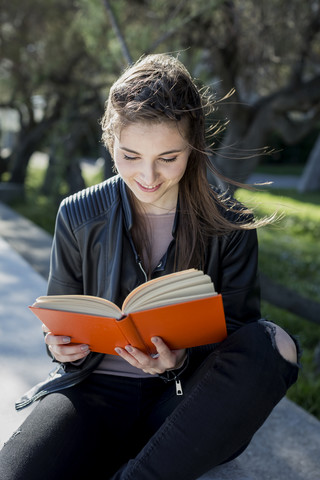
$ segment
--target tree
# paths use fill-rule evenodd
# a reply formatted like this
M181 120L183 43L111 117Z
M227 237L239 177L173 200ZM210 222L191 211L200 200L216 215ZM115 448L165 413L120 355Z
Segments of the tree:
M102 101L100 95L101 80L99 76L100 68L96 58L87 51L85 39L79 28L79 12L78 1L50 0L44 2L37 0L25 0L22 9L19 1L12 0L1 13L1 36L2 60L0 65L3 75L1 101L1 106L13 108L19 113L20 123L20 130L16 145L11 154L9 161L11 181L23 185L30 156L36 149L47 148L58 131L61 140L63 136L70 135L74 138L79 133L79 122L84 121L93 124L92 115L96 124L102 109ZM43 107L39 116L35 106L36 98L41 98ZM58 122L64 123L62 119L69 119L65 124L66 132L61 136L61 126L57 129ZM71 160L65 167L73 169L74 162ZM78 145L74 145L73 152Z
M307 163L303 173L299 182L298 189L301 192L320 190L320 135L319 135L311 152Z
M224 135L218 136L213 162L222 174L238 181L245 181L261 159L267 145L275 134L287 145L295 144L317 127L320 116L320 77L318 68L320 53L319 35L320 29L320 0L305 2L298 0L262 0L258 2L251 0L211 0L205 3L199 0L187 0L173 3L166 0L156 1L131 1L125 10L116 2L110 2L118 19L122 36L130 46L130 54L135 59L142 52L150 53L156 51L179 51L182 58L190 69L199 76L202 83L215 85L218 98L223 98L230 91L235 89L234 94L228 101L217 103L217 121L230 120ZM139 35L134 36L138 23ZM145 46L146 35L148 40Z
M167 0L47 0L26 0L22 5L16 0L12 0L1 14L2 25L1 36L3 59L0 64L4 77L0 103L18 109L21 120L21 136L11 159L11 180L23 182L30 152L50 142L47 136L55 132L55 127L63 118L69 132L76 123L77 113L83 113L82 120L92 125L100 117L107 89L130 59L137 60L143 53L160 52L176 52L201 84L214 86L218 100L235 87L235 92L229 100L217 103L215 115L218 121L230 120L224 133L216 137L214 163L223 174L240 181L246 180L261 158L261 153L275 134L288 144L294 144L318 126L320 111L320 78L318 68L320 54L319 37L320 0L305 2L298 0L209 0L182 0L175 2ZM45 98L45 111L42 120L35 119L32 101L37 94ZM113 31L109 12L105 7L110 7L118 28L117 36ZM129 56L124 57L121 35L129 49ZM99 144L98 130L92 133Z
M188 28L185 41L197 46L201 44L205 52L205 67L212 77L220 80L217 90L220 97L234 87L236 91L229 101L217 107L230 122L223 138L217 146L214 163L222 174L238 181L245 181L260 160L263 147L267 145L274 132L287 144L297 143L315 128L320 117L320 77L318 69L320 53L319 37L320 27L320 1L306 2L279 0L255 2L251 0L226 0L209 16L197 18L197 26Z

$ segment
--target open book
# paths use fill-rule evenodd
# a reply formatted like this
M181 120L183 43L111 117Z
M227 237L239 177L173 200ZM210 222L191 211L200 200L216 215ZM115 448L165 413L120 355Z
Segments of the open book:
M129 344L149 354L156 353L155 347L151 341L151 337L160 336L171 349L179 349L222 341L227 335L222 299L221 295L216 293L210 277L199 270L190 269L153 279L139 286L128 295L121 308L106 299L83 295L40 296L33 305L29 307L32 311L50 330L53 334L70 336L72 343L84 343L90 346L91 351L115 354L114 348L118 346L123 348Z

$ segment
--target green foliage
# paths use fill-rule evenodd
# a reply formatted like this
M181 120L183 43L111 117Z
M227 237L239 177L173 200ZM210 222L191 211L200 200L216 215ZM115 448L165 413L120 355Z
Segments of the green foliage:
M17 149L14 171L12 181L24 182L24 167L33 151L49 148L59 138L57 123L66 124L66 133L81 128L91 130L97 145L100 133L92 126L101 115L109 87L126 64L121 48L120 37L125 41L134 61L145 53L164 52L177 53L193 75L197 76L200 84L214 84L219 96L236 87L236 92L228 107L221 101L218 118L239 119L241 127L230 143L237 146L244 140L248 122L254 119L255 108L247 115L258 98L276 94L292 80L294 74L300 76L294 84L316 75L320 51L316 40L316 9L313 3L296 0L262 0L258 2L247 0L228 2L224 0L190 0L175 2L168 0L110 0L109 4L119 25L120 36L113 28L103 0L10 0L0 12L0 34L2 53L0 64L0 104L19 111L23 134L20 140L22 152ZM285 108L280 126L302 105L301 116L306 119L316 112L317 96ZM34 113L34 100L41 98L44 108L42 112L44 128L36 135L40 121ZM263 139L256 145L249 144L258 136L253 134L245 148L263 147ZM81 149L84 139L79 137L74 142ZM287 102L281 102L282 108L272 107L272 111L282 111ZM280 127L272 124L266 131L276 131ZM67 155L61 159L66 165L70 159ZM291 99L298 97L292 90ZM230 177L239 178L236 171ZM269 123L266 115L263 124ZM289 121L291 129L295 122ZM15 172L20 169L20 176ZM299 66L303 71L297 72Z
M94 73L100 80L102 84L107 85L113 82L125 64L125 62L122 58L121 50L108 21L107 15L102 0L77 0L78 7L74 21L75 28L81 35L86 47L86 54L95 60L98 67ZM116 4L123 4L125 2L121 1ZM99 71L104 73L99 75Z

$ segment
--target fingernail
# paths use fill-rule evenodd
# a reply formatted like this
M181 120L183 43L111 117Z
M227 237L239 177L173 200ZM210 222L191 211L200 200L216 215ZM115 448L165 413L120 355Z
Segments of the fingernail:
M64 343L70 343L71 339L71 338L66 336L62 338L63 342Z
M133 348L129 345L128 345L124 348L130 353L134 352L133 351Z
M87 345L81 345L81 347L80 347L83 352L89 350L89 346Z
M153 343L157 343L158 341L158 337L152 337L151 340Z
M115 349L116 353L121 354L122 351L121 348L116 347Z

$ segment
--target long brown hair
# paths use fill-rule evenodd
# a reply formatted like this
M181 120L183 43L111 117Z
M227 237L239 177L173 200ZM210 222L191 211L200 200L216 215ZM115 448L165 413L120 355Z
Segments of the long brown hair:
M179 184L179 219L176 242L176 270L193 267L203 268L206 245L210 236L226 234L239 229L252 229L264 222L254 220L251 212L234 200L210 187L207 178L208 167L219 178L219 173L214 169L208 157L205 120L207 115L214 109L214 99L207 90L202 91L198 88L184 65L174 56L163 54L147 55L127 69L111 88L102 122L102 139L113 156L114 135L120 133L123 127L135 122L163 122L174 121L177 127L187 139L191 149L185 173ZM132 229L138 252L145 241L145 229L137 221ZM133 202L132 208L135 216L139 207Z

